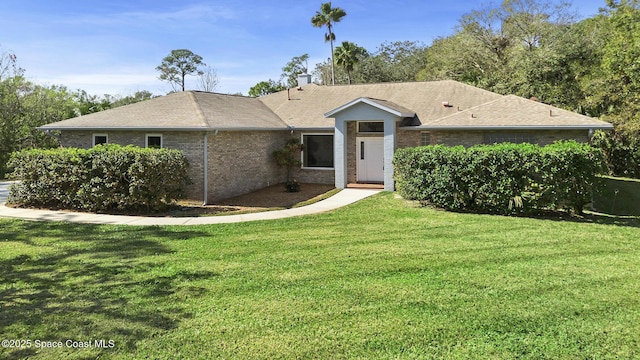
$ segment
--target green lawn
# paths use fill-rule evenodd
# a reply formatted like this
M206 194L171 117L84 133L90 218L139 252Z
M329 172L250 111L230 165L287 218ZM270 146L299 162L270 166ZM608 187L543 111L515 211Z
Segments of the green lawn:
M590 222L546 220L452 213L415 207L386 192L329 214L254 223L192 227L126 227L33 222L0 219L0 339L29 339L32 346L21 349L1 349L0 358L202 359L383 358L601 359L640 358L640 221L607 219ZM66 339L78 341L113 340L113 348L66 349ZM63 341L63 349L35 348L35 340Z

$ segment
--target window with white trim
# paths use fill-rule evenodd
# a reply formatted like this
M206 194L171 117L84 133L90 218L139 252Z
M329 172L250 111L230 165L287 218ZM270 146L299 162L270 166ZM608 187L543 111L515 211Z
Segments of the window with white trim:
M94 146L108 143L108 135L106 134L93 134L92 137L92 146Z
M146 135L145 146L148 148L161 148L163 147L162 134L148 134Z
M302 143L303 147L302 156L302 166L305 168L325 168L327 169L334 168L334 138L333 134L302 134Z

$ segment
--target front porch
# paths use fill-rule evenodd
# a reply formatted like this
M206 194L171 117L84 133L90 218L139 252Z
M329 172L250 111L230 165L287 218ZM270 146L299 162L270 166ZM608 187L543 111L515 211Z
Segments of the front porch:
M384 184L378 183L349 183L348 185L347 183L347 188L354 189L371 189L384 190Z
M402 119L415 117L415 113L392 103L382 100L366 98L359 98L325 114L325 117L335 117L334 149L335 175L335 188L346 188L358 184L381 185L384 190L391 191L395 190L395 184L393 178L393 157L396 146L396 133L397 125ZM367 125L362 127L361 123Z

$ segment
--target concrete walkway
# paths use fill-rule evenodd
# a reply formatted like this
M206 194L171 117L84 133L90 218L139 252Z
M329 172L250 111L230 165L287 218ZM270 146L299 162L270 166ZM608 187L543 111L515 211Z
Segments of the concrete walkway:
M320 213L336 209L363 199L380 192L380 190L360 189L344 189L331 197L307 206L290 209L236 215L193 217L149 217L114 215L61 211L12 208L4 206L9 185L5 182L0 182L0 217L18 218L30 220L47 221L61 221L79 223L104 224L139 225L196 225L232 223L285 218Z

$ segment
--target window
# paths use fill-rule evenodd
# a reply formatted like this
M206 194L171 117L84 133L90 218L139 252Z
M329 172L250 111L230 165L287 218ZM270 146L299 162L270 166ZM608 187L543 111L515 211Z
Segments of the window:
M498 132L493 133L488 133L484 135L484 140L485 144L506 143L515 143L513 144L527 143L536 144L536 139L534 135L527 133L520 133Z
M160 134L147 134L146 137L146 147L149 148L162 148L162 135Z
M93 146L104 144L107 144L108 142L108 135L106 134L93 134Z
M431 145L430 133L428 132L422 132L421 135L421 146L426 146Z
M314 168L334 168L334 136L331 134L302 134L303 152L303 167Z
M384 132L384 122L380 121L373 122L371 121L360 121L362 122L358 122L358 132L361 133L379 133Z

